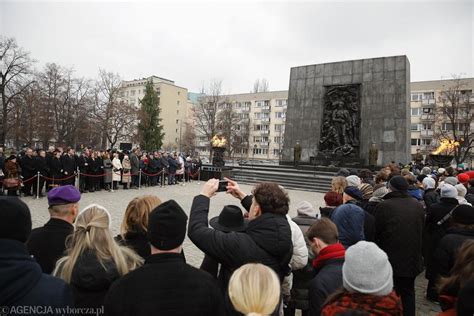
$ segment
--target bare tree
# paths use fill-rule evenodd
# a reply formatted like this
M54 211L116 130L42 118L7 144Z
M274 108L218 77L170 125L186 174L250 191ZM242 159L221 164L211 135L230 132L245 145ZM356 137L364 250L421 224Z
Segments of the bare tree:
M34 60L30 58L29 52L25 52L23 48L19 47L15 39L0 36L0 88L1 104L0 137L0 144L5 144L8 131L11 126L9 123L9 116L13 108L12 102L30 86L34 82L31 76L31 67L34 62Z
M138 110L135 106L119 99L119 95L121 87L121 80L119 75L102 69L99 69L99 77L96 83L94 92L93 111L92 109L93 116L99 125L101 132L101 147L106 149L107 143L112 147L122 138L126 138L131 139L135 133L137 120Z
M16 98L12 101L13 109L11 113L11 121L13 124L13 129L12 133L14 146L18 148L25 143L29 146L33 146L33 143L37 140L38 124L38 111L40 108L40 92L37 84L32 84L26 89Z
M186 121L185 126L185 128L182 140L182 148L184 152L189 154L193 156L196 150L196 141L197 139L194 126Z
M267 79L263 78L264 79L256 79L253 86L252 93L264 92L268 92L269 90L269 83Z
M449 141L460 144L457 146L449 146L451 152L447 154L453 154L455 160L457 164L463 163L471 154L474 143L474 130L471 128L473 123L474 108L473 95L471 90L466 89L468 83L458 76L453 76L452 82L449 86L445 86L441 92L439 98L440 105L436 108L437 119L440 123L435 137L438 143Z
M209 145L210 155L209 160L212 161L212 151L211 140L218 132L218 116L219 104L223 103L222 88L222 81L212 81L207 90L203 88L201 92L202 96L194 108L194 115L196 124L195 126L197 134L201 136L205 136Z

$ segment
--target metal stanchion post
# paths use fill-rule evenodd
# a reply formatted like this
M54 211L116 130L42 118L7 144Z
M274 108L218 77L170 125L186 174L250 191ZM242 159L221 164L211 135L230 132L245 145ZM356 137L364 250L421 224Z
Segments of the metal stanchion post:
M77 172L78 176L78 186L79 190L81 190L81 186L80 188L81 184L81 173L79 169L78 170L78 174Z
M161 183L162 187L165 187L165 168L162 168L162 173L161 175L162 179Z
M142 171L140 167L139 172L139 181L138 188L140 191L141 185Z
M37 193L36 191L37 195L36 193L36 199L39 199L39 194L40 184L39 186L40 182L40 173L38 170L37 175L37 191L36 189Z
M200 179L201 165L198 170L198 184L197 182L198 186L200 183Z

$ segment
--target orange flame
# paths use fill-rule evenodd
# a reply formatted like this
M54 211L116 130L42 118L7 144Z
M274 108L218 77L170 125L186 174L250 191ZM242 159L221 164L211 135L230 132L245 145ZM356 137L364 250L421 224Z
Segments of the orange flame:
M443 152L447 152L448 153L454 151L456 147L457 147L460 145L458 141L448 139L444 139L440 141L440 145L438 147L432 154L437 155Z
M215 135L211 140L212 147L225 147L227 142L224 136L221 137L217 135Z

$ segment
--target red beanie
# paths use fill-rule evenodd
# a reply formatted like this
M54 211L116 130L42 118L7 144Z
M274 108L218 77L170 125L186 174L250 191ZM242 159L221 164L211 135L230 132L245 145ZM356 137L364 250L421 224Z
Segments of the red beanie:
M462 173L457 176L459 182L463 184L469 182L470 178L469 175L465 173Z
M331 206L336 207L342 204L343 203L342 196L342 195L336 192L334 192L330 191L325 194L324 199L326 203L327 206Z

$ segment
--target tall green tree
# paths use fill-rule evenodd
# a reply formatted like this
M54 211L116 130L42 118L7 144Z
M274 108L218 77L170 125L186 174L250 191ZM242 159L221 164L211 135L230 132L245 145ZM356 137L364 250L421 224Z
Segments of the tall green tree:
M151 80L147 82L145 96L140 101L141 106L140 115L140 122L138 126L138 132L142 149L148 151L157 150L162 147L164 135L163 126L160 124L161 120L160 115L159 98L157 93L153 87L153 83Z

